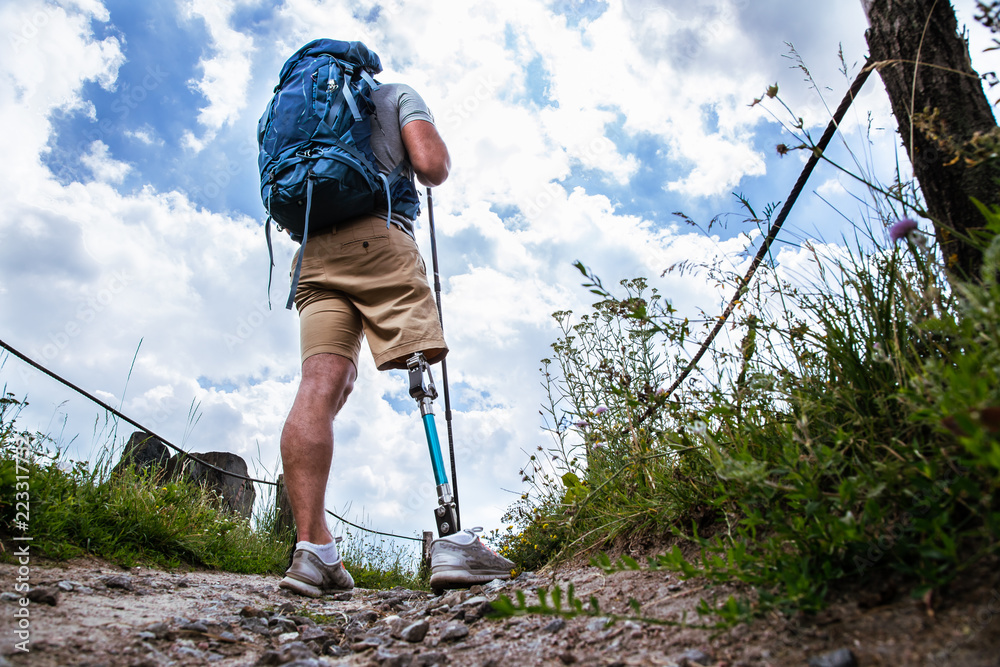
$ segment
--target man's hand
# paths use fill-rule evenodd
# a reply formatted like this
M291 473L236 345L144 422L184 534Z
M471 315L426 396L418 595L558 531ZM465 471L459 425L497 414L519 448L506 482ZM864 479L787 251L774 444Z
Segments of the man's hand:
M448 177L451 165L450 156L446 146L436 128L432 123L422 120L415 120L408 123L402 128L401 135L413 169L419 181L425 186L436 187L445 181Z

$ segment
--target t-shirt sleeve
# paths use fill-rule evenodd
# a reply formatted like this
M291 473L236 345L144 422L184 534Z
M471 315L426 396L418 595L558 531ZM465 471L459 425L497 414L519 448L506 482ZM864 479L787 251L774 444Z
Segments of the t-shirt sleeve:
M398 85L398 92L399 126L401 128L410 122L417 120L423 120L434 124L434 118L425 102L416 91L406 85Z

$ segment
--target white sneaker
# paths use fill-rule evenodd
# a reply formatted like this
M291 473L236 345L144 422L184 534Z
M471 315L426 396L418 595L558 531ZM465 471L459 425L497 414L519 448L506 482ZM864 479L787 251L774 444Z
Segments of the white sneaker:
M477 533L483 531L480 526L434 540L430 548L431 575L430 582L432 589L464 588L477 584L486 583L495 579L510 579L514 563L491 550L481 541Z
M326 564L315 554L305 549L298 549L294 552L292 564L286 572L285 576L279 584L279 588L285 589L306 596L317 598L327 593L333 593L354 590L354 580L343 564L343 558L338 558L334 564Z

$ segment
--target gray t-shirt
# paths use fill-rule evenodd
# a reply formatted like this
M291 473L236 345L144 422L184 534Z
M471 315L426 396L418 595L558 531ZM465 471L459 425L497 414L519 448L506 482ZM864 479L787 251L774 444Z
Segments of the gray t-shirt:
M410 86L403 84L380 84L379 89L372 94L377 109L371 125L371 145L376 161L377 168L384 174L388 174L408 156L401 135L401 128L415 120L422 120L433 123L433 118L425 102ZM392 221L413 237L413 221L393 211ZM413 178L412 168L408 167L403 172ZM385 216L385 209L381 209L381 214Z

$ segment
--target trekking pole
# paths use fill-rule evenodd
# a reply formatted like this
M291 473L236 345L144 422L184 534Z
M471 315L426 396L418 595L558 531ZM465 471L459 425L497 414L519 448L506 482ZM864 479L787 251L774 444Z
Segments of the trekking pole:
M456 517L456 530L461 530L459 497L458 490L451 407L446 359L442 359L441 364L445 415L451 463L451 485ZM439 315L439 321L443 332L443 318L441 302L441 286L440 282L433 209L432 189L428 186L426 190L427 198L429 227L436 302Z

